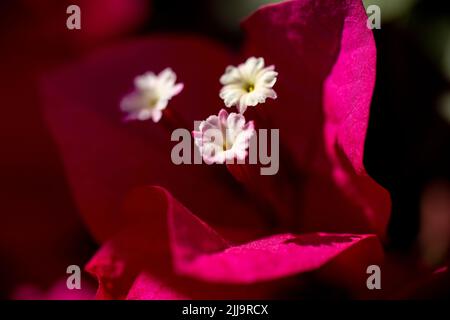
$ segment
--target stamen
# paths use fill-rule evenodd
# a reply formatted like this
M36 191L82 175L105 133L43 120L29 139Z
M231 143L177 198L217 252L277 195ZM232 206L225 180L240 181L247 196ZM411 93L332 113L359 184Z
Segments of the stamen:
M248 83L245 88L245 90L249 93L253 91L254 91L255 87L254 84L252 84Z

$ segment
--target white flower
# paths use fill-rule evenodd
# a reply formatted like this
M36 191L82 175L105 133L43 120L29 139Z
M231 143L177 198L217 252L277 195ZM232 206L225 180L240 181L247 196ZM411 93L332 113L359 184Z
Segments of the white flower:
M225 73L219 80L223 86L220 92L220 96L224 101L225 105L228 107L236 106L240 113L244 113L248 106L255 106L259 103L264 103L267 98L277 99L276 93L272 88L276 82L278 73L274 70L274 66L265 67L263 58L249 57L245 63L241 64L237 67L231 66L227 66Z
M157 75L152 72L148 72L135 78L134 83L135 88L134 91L123 98L120 104L121 110L128 113L125 119L128 120L147 120L151 118L154 122L158 122L162 116L162 112L167 106L170 99L181 92L183 88L183 84L181 83L175 84L176 80L176 75L170 68L166 68Z
M223 163L227 160L237 159L240 160L245 160L250 139L255 132L253 121L246 123L244 116L240 114L233 113L229 114L226 110L222 109L217 116L213 115L200 123L199 127L199 131L194 131L193 134L195 142L199 149L204 161L209 164L216 163Z

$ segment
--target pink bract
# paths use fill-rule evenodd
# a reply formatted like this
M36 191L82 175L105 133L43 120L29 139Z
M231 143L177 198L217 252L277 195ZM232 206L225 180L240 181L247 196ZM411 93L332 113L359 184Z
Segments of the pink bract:
M242 57L234 56L225 48L208 40L187 36L154 36L102 50L47 77L42 85L46 118L60 149L75 198L87 225L102 247L86 267L99 281L98 298L207 298L268 296L286 287L284 280L347 261L363 265L383 258L377 235L383 237L389 216L390 204L389 194L367 174L363 166L364 144L375 77L376 49L371 31L367 29L364 7L360 1L296 0L263 7L243 22L247 37ZM279 75L276 87L279 98L253 109L268 121L269 128L279 128L281 142L302 186L295 190L298 227L280 233L262 217L264 208L245 194L244 188L231 177L224 166L173 165L170 158L170 133L162 126L151 123L123 123L118 105L121 98L129 89L135 76L149 70L157 72L171 66L186 89L167 107L191 130L194 122L217 113L221 107L219 79L226 67L252 55L264 57L268 64L275 65Z

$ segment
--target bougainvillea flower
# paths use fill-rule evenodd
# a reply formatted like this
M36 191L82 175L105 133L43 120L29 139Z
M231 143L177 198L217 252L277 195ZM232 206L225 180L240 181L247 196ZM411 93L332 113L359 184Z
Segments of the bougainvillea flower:
M183 88L183 84L181 83L175 84L176 80L176 75L170 68L166 68L157 75L152 72L147 72L144 74L137 77L134 82L136 90L126 96L121 102L121 110L128 113L127 120L147 120L151 118L154 122L158 122L162 116L162 112L167 106L170 99L181 92Z
M246 121L243 115L234 113L228 114L227 110L221 109L218 115L214 115L201 122L199 126L199 131L194 131L193 136L201 154L206 163L210 164L215 163L223 163L227 160L237 159L243 161L246 157L250 138L255 134L254 125L252 121L246 123Z
M47 77L43 85L46 118L62 154L74 196L87 225L102 247L86 267L99 281L98 297L141 299L170 298L275 297L297 295L307 284L306 277L313 271L323 283L344 288L353 294L366 286L364 277L368 263L380 263L383 256L379 240L384 236L390 210L389 194L366 173L363 163L364 144L375 77L376 50L372 33L366 26L366 15L361 1L294 0L262 7L243 23L247 35L243 57L262 57L277 70L277 99L247 111L246 119L255 119L255 128L277 128L280 133L280 170L276 176L259 176L257 183L264 194L248 193L251 179L235 180L225 165L174 165L170 157L173 144L168 122L190 130L194 123L218 112L223 104L219 96L221 76L225 67L242 60L223 47L208 40L191 37L151 37L102 50ZM184 92L171 101L160 122L124 122L118 105L136 76L148 70L159 72L169 65L185 84ZM269 198L272 205L268 206L260 199Z
M272 88L276 82L278 73L274 70L274 66L265 67L263 58L251 57L237 67L231 66L227 66L225 73L219 80L224 87L220 90L220 95L227 107L236 106L240 113L244 113L248 106L255 106L259 103L264 103L268 97L276 100L277 94Z

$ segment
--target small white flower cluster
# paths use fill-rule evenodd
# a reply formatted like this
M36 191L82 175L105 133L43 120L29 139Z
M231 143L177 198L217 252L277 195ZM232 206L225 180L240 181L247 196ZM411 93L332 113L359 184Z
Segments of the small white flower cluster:
M230 108L236 106L239 113L229 113L223 109L217 115L213 115L200 123L199 130L193 132L195 143L199 149L206 163L222 163L233 159L244 160L246 156L250 138L254 135L255 131L253 121L246 122L243 114L249 106L255 106L260 103L264 103L267 98L276 99L277 95L273 88L278 76L273 65L266 67L263 58L250 57L243 63L237 66L228 66L219 80L223 86L220 92L220 96L223 100L226 107ZM120 105L122 111L128 113L125 120L146 120L151 119L156 123L161 119L163 111L167 107L169 100L181 92L183 88L183 83L176 84L176 75L170 68L166 68L157 75L152 72L148 72L135 78L134 83L135 87L134 91L123 98Z
M202 121L199 127L199 131L194 131L193 133L196 145L198 146L201 154L206 163L223 163L226 161L236 159L240 161L244 160L247 155L247 151L251 137L255 134L255 130L253 121L246 122L245 118L243 114L249 106L255 106L260 103L264 103L267 98L277 99L276 92L272 89L277 79L278 72L274 71L274 66L265 67L264 58L249 57L245 63L236 66L228 66L220 79L220 81L223 86L220 92L220 96L224 101L226 107L231 107L235 106L240 113L229 113L223 109L219 112L218 116L213 115Z

